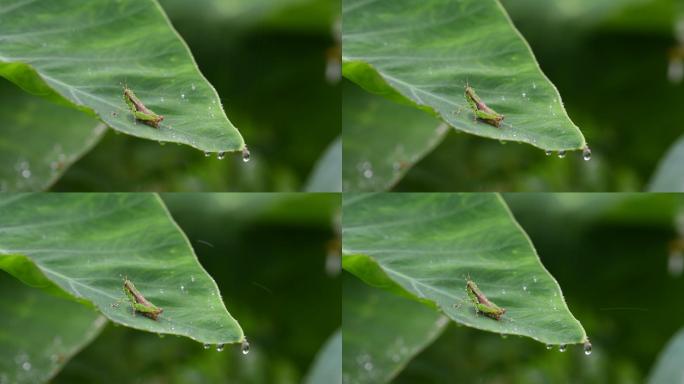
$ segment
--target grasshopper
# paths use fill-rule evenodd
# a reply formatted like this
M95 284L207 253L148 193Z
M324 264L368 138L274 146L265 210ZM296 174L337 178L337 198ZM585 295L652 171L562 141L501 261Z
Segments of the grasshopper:
M486 105L476 93L473 88L466 84L465 91L465 96L466 100L475 114L476 119L498 128L504 119L504 115L498 113Z
M156 321L158 317L163 311L163 309L156 306L150 302L139 292L131 281L126 278L124 280L123 288L124 292L130 301L134 310L139 313Z
M159 124L165 117L155 113L146 107L134 93L133 91L126 86L124 86L123 96L126 103L129 107L135 119L155 128L158 128Z
M473 303L478 313L482 314L496 320L500 320L507 310L499 307L490 301L479 289L475 282L469 279L468 278L466 285L466 292Z

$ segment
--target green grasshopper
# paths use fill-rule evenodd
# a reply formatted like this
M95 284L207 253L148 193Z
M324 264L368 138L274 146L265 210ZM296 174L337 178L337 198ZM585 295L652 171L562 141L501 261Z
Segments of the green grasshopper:
M466 285L466 292L473 303L478 313L482 314L496 320L500 320L507 310L499 307L490 301L479 289L475 282L469 279L468 278Z
M466 84L465 91L465 96L466 100L475 114L476 119L498 128L504 119L504 115L498 113L486 105L476 93L473 88Z
M131 281L126 278L124 280L123 288L124 292L130 301L134 310L139 313L153 320L157 320L158 316L163 312L163 309L156 306L150 302L139 292Z
M135 119L155 128L158 128L159 124L165 117L155 113L146 107L134 93L133 91L126 86L124 86L123 96L126 103L129 107Z

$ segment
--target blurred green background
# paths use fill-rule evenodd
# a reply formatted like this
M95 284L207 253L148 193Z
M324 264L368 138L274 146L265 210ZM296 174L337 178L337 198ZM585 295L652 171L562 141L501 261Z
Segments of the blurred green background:
M326 77L326 70L337 62L335 24L340 11L340 0L203 0L199 1L161 0L161 4L175 27L189 46L202 72L218 91L230 119L241 132L251 152L251 162L243 163L238 154L228 154L225 159L205 158L203 153L186 146L164 145L108 131L100 143L65 174L52 189L59 191L87 190L92 191L301 191L319 157L340 132L340 90L337 79Z
M340 306L341 284L339 273L339 248L336 242L340 197L332 194L164 194L163 198L174 218L189 238L203 266L216 281L229 311L240 323L251 345L249 355L242 355L239 345L227 345L222 352L206 348L191 339L169 336L161 338L154 334L108 325L99 337L71 360L53 382L60 383L100 382L125 383L300 383L313 364L314 358L326 341L340 326Z
M656 358L668 341L684 324L684 308L680 305L684 284L682 270L668 265L670 241L683 237L684 211L684 197L680 195L654 194L648 195L624 194L505 194L505 198L516 218L529 235L545 266L558 281L571 311L583 325L593 345L593 353L586 357L580 345L568 346L567 351L547 350L544 345L531 339L511 336L506 337L459 326L452 322L442 336L410 362L393 383L441 383L462 382L501 383L642 383L654 365Z
M527 145L498 142L452 131L440 145L408 173L395 189L405 191L493 191L639 191L645 188L658 163L675 140L684 134L684 84L668 77L670 49L679 45L675 32L677 20L684 20L684 5L673 0L501 0L514 23L529 43L543 71L558 88L570 117L583 132L593 152L592 161L584 162L579 152L570 153L563 159L545 156L544 152Z

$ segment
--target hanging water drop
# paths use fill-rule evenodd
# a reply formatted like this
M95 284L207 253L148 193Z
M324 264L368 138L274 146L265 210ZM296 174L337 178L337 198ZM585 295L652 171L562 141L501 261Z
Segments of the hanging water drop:
M181 98L184 99L185 99L185 94L181 94Z
M547 350L551 350L553 347L553 345L549 344L547 344L546 347Z
M566 151L562 151L564 150L558 152L558 158L564 158L566 154Z
M244 355L248 354L250 349L250 345L246 338L242 341L241 348L242 354Z
M567 347L565 344L561 344L559 347L559 352L565 352Z
M205 349L209 349L211 346L210 344L206 343L207 344L203 344L203 348Z
M216 349L217 352L222 352L224 350L225 344L217 344Z
M249 150L246 145L242 151L242 158L243 162L249 162L250 160L251 155Z
M552 155L553 151L549 150L547 150L546 152L545 150L545 155L548 156Z
M211 152L207 151L205 151L204 154L205 157L209 157L211 156Z
M225 152L218 152L217 155L217 159L220 160L224 159L225 155Z
M591 158L591 150L588 146L583 149L583 158L585 161L589 161Z
M586 355L591 355L592 351L592 344L587 340L584 344L583 348L585 356Z

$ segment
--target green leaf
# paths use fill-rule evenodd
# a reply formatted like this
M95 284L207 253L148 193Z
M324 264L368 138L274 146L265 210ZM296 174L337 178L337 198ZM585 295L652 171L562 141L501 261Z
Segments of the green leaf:
M684 330L680 330L670 341L658 358L656 363L648 379L648 384L655 384L680 383L684 377L684 367L681 365L684 358Z
M432 305L457 322L475 328L505 334L523 335L548 344L566 344L587 342L587 336L581 325L570 313L557 283L541 263L528 237L515 220L500 196L493 194L386 194L346 195L343 204L343 267L371 285L379 286ZM478 314L465 292L466 277L471 278L489 299L507 311L500 321Z
M3 101L0 105L0 191L38 191L47 189L77 160L94 146L104 134L106 127L92 118L71 109L48 102L40 98L32 97L3 80L0 83L0 96Z
M54 376L69 359L98 335L106 323L106 319L95 312L72 301L57 298L37 289L29 288L4 273L0 272L0 328L0 383L34 383L45 382Z
M186 336L200 342L214 344L233 343L245 340L242 329L226 310L215 282L200 265L186 237L171 218L162 202L155 194L21 194L0 196L0 215L3 219L0 229L0 267L31 285L41 286L53 292L57 287L74 298L91 303L112 321L134 328L154 332ZM148 300L164 310L157 321L134 313L122 290L124 276L128 278Z
M443 332L449 319L435 311L408 300L379 289L373 289L361 283L353 277L345 276L343 283L343 325L344 329L343 340L343 368L344 382L363 383L387 383L400 372L412 358L429 345Z
M342 384L342 333L339 329L328 339L316 357L312 368L304 380L304 384L335 383Z
M330 144L316 164L305 188L306 192L342 192L341 180L342 168L342 139L339 137Z
M649 183L647 190L650 192L680 192L684 191L684 170L681 165L684 163L684 137L681 137L672 145L658 165L656 170Z
M447 125L419 111L364 92L349 82L344 82L343 87L344 106L342 113L344 165L343 170L343 185L345 191L379 191L389 189L401 179L410 168L440 143L448 131Z
M128 134L153 140L183 143L205 151L237 151L246 148L243 139L226 116L217 93L201 74L188 48L173 28L155 0L104 0L97 2L66 0L57 2L2 0L0 7L0 74L28 91L87 112L115 129ZM165 118L158 129L135 121L123 98L123 84L134 91L145 105Z
M502 140L525 142L546 150L576 150L587 146L583 135L568 117L557 90L541 71L528 45L517 31L497 0L427 0L419 3L409 0L345 0L343 6L343 74L367 90L430 112L457 129L480 136ZM464 87L468 82L486 104L505 116L504 124L499 128L475 120L464 96Z

